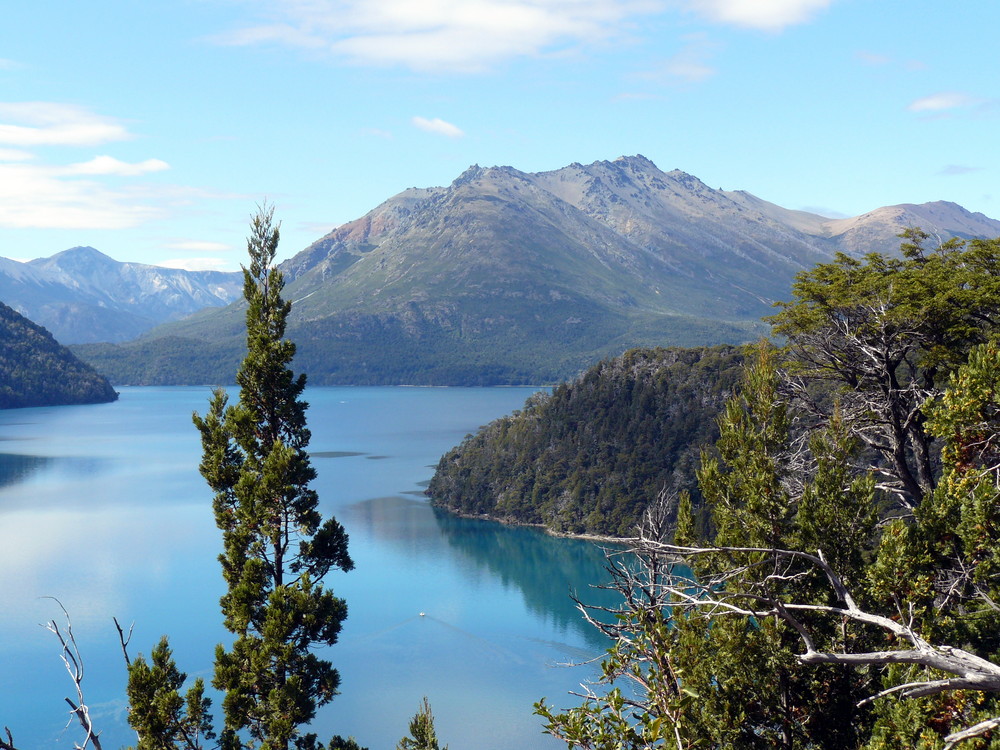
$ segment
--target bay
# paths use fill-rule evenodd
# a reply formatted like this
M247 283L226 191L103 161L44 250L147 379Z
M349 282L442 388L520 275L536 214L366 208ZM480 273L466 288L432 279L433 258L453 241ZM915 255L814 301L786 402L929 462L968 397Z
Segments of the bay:
M599 656L608 644L582 621L569 596L572 590L597 603L601 594L588 588L604 579L602 550L586 541L553 538L534 530L458 518L431 508L422 492L440 455L480 425L520 407L535 388L309 388L306 393L321 512L335 515L348 530L355 571L330 575L326 583L348 602L349 614L339 643L324 653L341 672L341 694L319 712L311 728L325 741L331 734L352 735L370 750L393 749L425 694L433 705L439 737L454 750L553 749L564 745L544 734L531 704L545 695L555 707L579 702L567 693L595 675L595 666L560 666ZM37 748L70 747L79 738L62 697L76 697L59 657L58 642L38 623L64 619L57 600L70 614L85 666L83 689L107 749L135 742L125 720L124 664L112 618L134 626L129 651L147 653L163 633L169 635L180 669L210 681L215 643L228 641L217 606L223 587L216 557L222 545L211 514L211 494L199 475L200 443L189 416L207 410L208 388L123 388L117 404L0 411L0 726L9 725L19 746Z

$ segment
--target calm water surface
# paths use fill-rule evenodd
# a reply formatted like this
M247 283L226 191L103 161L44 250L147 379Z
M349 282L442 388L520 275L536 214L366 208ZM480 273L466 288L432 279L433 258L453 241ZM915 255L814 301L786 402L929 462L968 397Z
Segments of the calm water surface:
M340 641L327 654L342 673L341 695L319 713L312 727L324 742L332 734L352 735L372 750L393 749L425 694L433 704L439 737L454 750L551 749L565 746L542 733L531 704L545 695L557 707L576 703L567 693L594 674L594 667L561 667L599 655L607 644L581 621L569 598L571 589L596 602L600 595L587 587L603 579L601 551L587 542L549 538L533 530L460 519L432 510L422 492L440 455L480 425L521 406L533 389L317 388L306 391L322 512L336 515L349 531L356 571L332 574L326 583L347 599L350 613ZM68 749L79 737L62 697L73 693L53 635L38 624L63 617L53 596L69 610L85 662L84 690L107 749L136 741L124 719L124 666L111 616L135 626L129 651L147 653L162 634L169 634L180 669L210 681L214 644L227 640L217 605L223 586L216 558L222 545L210 511L211 495L197 471L201 446L189 415L207 410L207 388L124 388L117 404L0 411L0 726L9 726L19 747Z

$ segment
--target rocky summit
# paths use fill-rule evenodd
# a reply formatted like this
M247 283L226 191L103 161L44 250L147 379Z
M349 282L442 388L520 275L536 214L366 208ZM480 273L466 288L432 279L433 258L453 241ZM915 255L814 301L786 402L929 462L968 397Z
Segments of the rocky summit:
M360 218L335 229L282 265L293 309L288 333L299 345L297 366L309 373L312 383L496 384L549 382L571 376L595 361L638 345L694 345L744 341L765 331L758 319L788 295L795 274L842 251L855 254L898 247L898 232L913 224L938 237L1000 236L1000 223L947 203L883 208L853 219L834 219L782 208L747 193L715 190L679 169L665 173L641 155L529 174L509 167L471 167L447 187L409 189L393 197ZM158 328L136 344L79 350L117 382L226 382L239 356L242 313L238 304Z

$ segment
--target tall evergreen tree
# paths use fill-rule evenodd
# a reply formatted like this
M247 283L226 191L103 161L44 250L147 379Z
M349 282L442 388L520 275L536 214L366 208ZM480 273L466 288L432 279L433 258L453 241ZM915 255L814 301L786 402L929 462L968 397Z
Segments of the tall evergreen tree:
M231 647L217 646L214 686L224 692L224 727L220 740L224 749L258 748L264 750L323 747L301 729L337 692L340 676L331 663L313 654L313 647L335 644L347 613L346 603L321 584L325 575L333 569L352 570L345 529L333 518L323 521L317 509L318 496L308 485L316 477L306 451L310 438L305 416L307 405L301 398L306 379L302 373L296 377L290 368L296 346L284 338L291 303L282 300L283 276L273 264L279 239L279 226L273 222L273 207L262 206L253 217L248 243L249 267L244 269L244 296L246 301L247 353L237 375L240 402L230 406L223 390L216 391L205 416L193 415L204 445L201 472L214 492L215 519L223 534L224 552L219 556L228 590L220 600L225 624L235 637Z

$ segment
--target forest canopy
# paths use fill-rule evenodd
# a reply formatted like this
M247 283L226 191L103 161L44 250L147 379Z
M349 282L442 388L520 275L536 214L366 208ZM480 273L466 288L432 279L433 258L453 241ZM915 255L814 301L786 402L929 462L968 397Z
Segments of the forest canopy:
M0 409L42 406L113 402L118 396L108 381L58 343L46 329L25 318L6 305L0 302Z
M575 380L531 397L520 412L490 423L442 458L427 491L434 504L463 514L483 516L516 523L541 524L557 532L618 536L630 536L648 504L665 486L698 494L694 474L701 446L713 442L719 434L715 417L739 380L744 354L737 346L690 349L636 349L592 367Z

